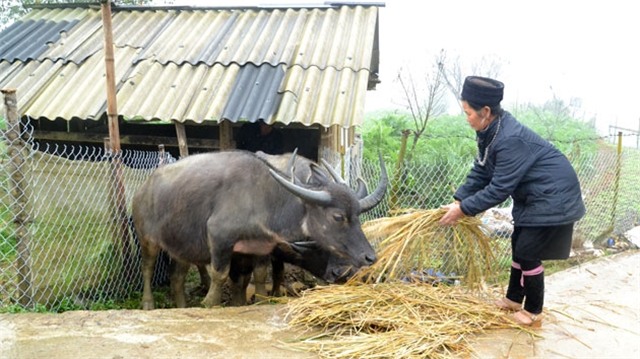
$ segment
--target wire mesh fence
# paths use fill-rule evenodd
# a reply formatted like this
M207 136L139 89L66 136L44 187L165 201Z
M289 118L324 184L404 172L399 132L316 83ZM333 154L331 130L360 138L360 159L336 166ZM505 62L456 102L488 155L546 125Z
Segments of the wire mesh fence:
M120 299L140 290L139 257L136 240L128 223L132 195L157 166L177 160L162 151L137 151L125 150L116 155L100 147L78 146L41 146L33 140L31 129L6 129L2 147L0 179L0 308L15 305L30 307L39 305L55 311L64 308L91 308L94 303ZM580 176L588 215L576 225L575 243L598 242L612 235L620 234L638 224L640 217L640 187L635 180L640 174L640 152L636 150L624 151L620 156L611 145L602 145L597 153L570 159ZM435 161L429 164L404 164L401 168L395 163L386 163L391 185L383 204L363 216L363 220L388 216L391 208L436 208L451 201L454 190L464 179L474 159L469 158L453 163ZM358 162L351 158L349 165L370 184L378 183L380 172L379 163ZM503 245L498 253L507 264L509 260L508 229L495 233ZM508 225L508 202L497 209ZM117 216L119 199L123 199L125 216ZM122 181L121 190L114 186L114 181Z
M26 306L43 305L54 310L61 307L88 307L94 302L122 297L142 287L139 273L139 257L135 237L128 227L128 217L116 218L114 208L116 201L114 187L114 166L118 165L124 185L125 202L130 206L132 197L137 188L158 165L176 160L166 153L158 152L124 151L117 162L111 151L98 147L76 146L40 146L32 141L29 130L24 130L15 143L5 142L9 155L2 158L2 171L0 215L2 219L0 245L0 307L15 304ZM125 239L119 233L124 223ZM16 142L24 142L17 151Z

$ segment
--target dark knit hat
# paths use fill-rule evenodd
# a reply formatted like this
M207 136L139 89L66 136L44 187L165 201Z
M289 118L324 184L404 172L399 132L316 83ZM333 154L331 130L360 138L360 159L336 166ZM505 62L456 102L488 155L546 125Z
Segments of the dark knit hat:
M502 82L490 78L475 76L468 76L465 80L460 99L477 105L486 106L492 106L500 104L503 98L504 86Z

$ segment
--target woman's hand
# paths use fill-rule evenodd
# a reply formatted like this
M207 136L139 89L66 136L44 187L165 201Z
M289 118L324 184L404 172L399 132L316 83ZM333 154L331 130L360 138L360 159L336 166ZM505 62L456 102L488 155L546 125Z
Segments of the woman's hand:
M439 222L440 225L449 225L449 226L453 225L461 218L465 216L465 215L460 208L460 203L461 202L457 201L450 204L442 206L441 208L447 209L447 213L443 216Z

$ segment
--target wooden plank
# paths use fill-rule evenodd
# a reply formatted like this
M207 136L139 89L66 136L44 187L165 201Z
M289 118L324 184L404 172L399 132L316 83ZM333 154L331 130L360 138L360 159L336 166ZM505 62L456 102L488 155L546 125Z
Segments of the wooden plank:
M91 133L59 132L55 131L35 131L34 138L41 141L78 142L102 144L105 134ZM177 137L161 136L139 135L121 135L120 141L122 145L137 145L156 146L163 144L166 146L177 147L179 146ZM214 139L192 138L188 140L191 147L211 149L220 149L219 141Z

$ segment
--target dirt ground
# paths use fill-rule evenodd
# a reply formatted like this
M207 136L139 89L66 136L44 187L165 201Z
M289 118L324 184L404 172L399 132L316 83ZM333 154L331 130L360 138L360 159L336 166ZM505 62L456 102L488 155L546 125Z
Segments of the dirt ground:
M298 334L286 325L284 305L260 305L236 308L202 309L197 308L144 311L129 310L107 311L77 311L58 314L0 314L0 358L15 359L48 358L56 359L95 358L115 359L134 358L318 358L314 354L287 349L285 342L295 340ZM473 340L474 358L640 358L640 252L636 250L605 257L546 277L546 318L537 338L518 330L491 331Z

